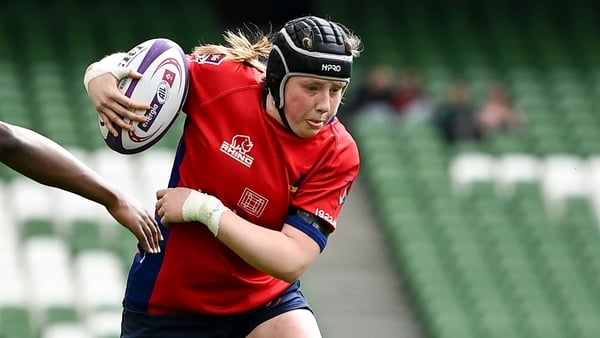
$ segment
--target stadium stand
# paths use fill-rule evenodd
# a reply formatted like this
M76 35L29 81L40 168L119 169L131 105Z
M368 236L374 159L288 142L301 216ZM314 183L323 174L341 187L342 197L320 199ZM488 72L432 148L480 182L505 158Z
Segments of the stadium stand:
M422 66L428 88L435 98L442 99L444 90L452 77L463 77L481 89L487 81L502 79L511 86L519 108L527 115L528 127L525 133L500 137L484 144L466 142L450 149L442 145L414 148L420 142L417 133L402 126L395 127L369 119L370 111L355 117L352 129L360 144L365 173L395 253L400 270L408 280L410 291L429 335L433 337L593 337L599 333L600 306L597 267L599 258L590 252L599 246L596 162L600 125L593 104L597 102L597 55L598 38L589 35L596 27L586 10L593 11L594 4L581 2L565 7L559 2L544 3L533 1L516 11L516 2L493 2L478 6L468 2L452 4L452 10L432 10L440 2L426 1L419 4L406 4L395 14L412 19L395 21L393 29L403 38L385 46L404 54L392 62L398 66L416 64ZM428 143L436 143L435 130L429 129ZM472 17L484 12L487 23ZM419 29L420 34L411 33L408 27ZM575 49L582 53L566 53Z

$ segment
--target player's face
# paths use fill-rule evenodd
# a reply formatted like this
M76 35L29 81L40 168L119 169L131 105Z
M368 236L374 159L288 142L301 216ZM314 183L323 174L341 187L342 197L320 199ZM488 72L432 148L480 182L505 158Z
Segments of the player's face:
M294 133L299 136L305 138L315 136L330 120L336 113L341 102L343 90L346 85L346 82L319 79L310 77L300 76L294 76L287 81L285 89L285 113L290 126Z

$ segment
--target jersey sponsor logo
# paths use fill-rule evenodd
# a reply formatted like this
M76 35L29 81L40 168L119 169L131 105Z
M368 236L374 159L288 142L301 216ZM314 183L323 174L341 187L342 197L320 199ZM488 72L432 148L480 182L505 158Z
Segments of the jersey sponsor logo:
M245 166L249 168L251 167L254 161L253 157L247 154L252 149L254 145L249 136L243 135L235 135L229 143L224 140L219 150L234 159Z
M268 199L252 190L248 188L245 188L238 202L238 206L253 216L260 217L265 209L268 203Z
M225 59L225 54L199 54L195 56L195 61L199 63L205 64L209 64L218 65Z
M323 219L328 222L334 226L336 226L336 221L333 216L329 213L319 208L316 208L314 214L319 217Z

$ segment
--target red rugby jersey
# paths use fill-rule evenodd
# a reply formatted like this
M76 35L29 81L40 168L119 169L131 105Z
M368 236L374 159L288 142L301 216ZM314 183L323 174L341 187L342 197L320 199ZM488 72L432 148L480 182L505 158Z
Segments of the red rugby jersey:
M261 80L263 73L243 63L230 61L219 55L191 56L190 67L191 79L188 97L183 110L187 115L182 140L178 148L170 185L198 189L218 197L225 205L250 222L275 230L280 230L291 206L313 213L327 221L333 231L347 193L358 174L359 158L356 143L341 123L336 119L325 127L317 136L307 139L298 138L266 113L263 105L265 92ZM266 303L287 288L290 284L253 268L217 239L204 225L197 223L174 224L166 230L162 254L148 255L142 260L139 254L130 272L124 306L132 309L159 314L196 313L221 314L241 313Z

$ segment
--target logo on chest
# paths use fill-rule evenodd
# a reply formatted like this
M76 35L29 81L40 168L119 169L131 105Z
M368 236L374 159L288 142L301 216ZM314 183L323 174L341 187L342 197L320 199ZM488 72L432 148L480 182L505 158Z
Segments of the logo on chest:
M248 154L254 146L249 136L243 135L235 135L229 143L224 140L219 150L237 161L247 167L250 168L254 162L254 158Z
M243 193L238 202L238 206L240 206L243 210L256 217L260 217L265 209L268 203L268 199L252 190L246 187Z

